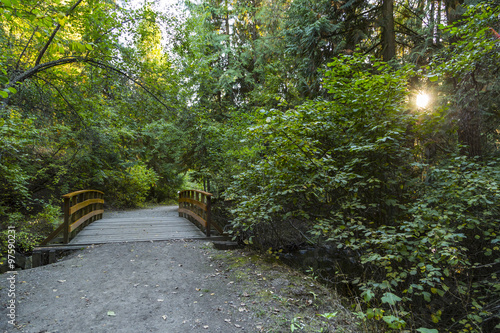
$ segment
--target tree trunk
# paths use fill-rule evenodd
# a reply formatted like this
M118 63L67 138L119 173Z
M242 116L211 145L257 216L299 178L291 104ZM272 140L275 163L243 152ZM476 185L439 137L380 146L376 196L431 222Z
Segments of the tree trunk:
M461 153L470 157L477 157L481 158L483 153L482 149L481 136L482 129L481 122L481 117L477 108L470 108L466 107L459 110L459 120L458 139L461 145L464 145L461 149Z
M382 57L384 61L390 61L395 56L396 50L394 23L393 10L394 12L394 0L383 0L382 9Z

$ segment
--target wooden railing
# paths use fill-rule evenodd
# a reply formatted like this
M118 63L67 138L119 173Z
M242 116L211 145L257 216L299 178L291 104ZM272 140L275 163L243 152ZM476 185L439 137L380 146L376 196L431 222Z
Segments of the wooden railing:
M62 232L63 234L62 242L68 244L71 238L75 236L78 231L94 221L102 218L104 199L104 193L96 190L82 190L67 194L62 196L64 200L63 206L64 216L64 222L45 239L39 245L46 245Z
M211 233L211 227L213 227L223 236L223 230L216 224L212 223L211 216L211 200L212 194L210 193L198 190L185 190L180 192L179 193L179 216L198 222L205 230L207 237L210 237Z

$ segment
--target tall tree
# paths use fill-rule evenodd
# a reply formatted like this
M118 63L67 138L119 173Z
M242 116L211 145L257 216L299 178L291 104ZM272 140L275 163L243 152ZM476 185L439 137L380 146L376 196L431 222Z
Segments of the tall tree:
M382 3L382 39L382 59L387 62L394 58L396 51L396 44L394 24L394 0L383 0Z

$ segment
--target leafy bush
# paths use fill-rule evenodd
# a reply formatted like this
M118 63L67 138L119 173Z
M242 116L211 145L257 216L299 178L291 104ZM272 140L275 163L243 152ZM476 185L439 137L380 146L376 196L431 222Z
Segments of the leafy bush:
M150 194L147 199L149 201L161 203L166 203L173 202L177 203L178 197L178 191L181 190L184 183L184 178L180 175L168 170L166 170L151 189Z
M331 239L361 254L360 261L372 275L358 283L362 291L362 296L368 307L362 318L391 320L387 324L392 328L402 328L410 317L416 326L433 327L452 332L491 331L498 321L498 300L500 296L497 273L500 262L500 228L498 224L500 217L500 160L482 163L457 156L427 170L428 177L419 190L419 197L413 204L409 204L408 216L395 226L382 226L374 229L348 222L337 228Z
M137 163L127 167L125 170L110 170L104 171L103 181L105 182L104 186L107 197L107 201L111 202L117 207L135 207L141 205L146 199L149 190L155 185L158 180L158 175L152 170L142 163Z
M361 307L359 317L375 322L379 330L417 329L422 332L451 331L491 331L498 323L498 288L500 197L500 161L496 159L485 162L455 155L442 156L438 165L428 165L422 152L430 134L429 127L438 125L442 114L419 116L407 111L407 81L412 72L405 69L395 70L381 63L372 62L359 55L343 57L333 61L323 83L331 94L330 100L309 102L283 113L272 110L262 112L264 118L250 129L250 142L260 142L254 147L263 157L236 177L225 197L234 200L234 233L263 248L284 248L304 242L315 243L326 242L352 254L358 269L337 276L338 281L356 286Z
M38 132L34 127L32 119L23 119L19 111L13 108L0 110L0 220L8 213L26 205L30 198L30 193L28 189L28 184L32 177L28 171L30 163L19 158L25 157L29 154L31 145L35 144Z
M6 220L1 225L0 237L1 241L0 246L0 254L2 257L6 255L8 247L8 233L7 228L10 226L14 227L16 231L16 251L22 253L30 253L36 245L45 238L62 222L61 217L61 209L51 204L45 204L41 212L32 216L25 216L18 212L9 214Z
M410 164L413 159L413 143L409 131L416 117L401 108L406 96L406 78L409 72L404 69L393 73L385 64L377 64L377 69L371 68L363 56L340 58L331 63L323 84L332 93L331 100L309 102L283 113L274 110L262 112L265 118L258 124L249 129L252 142L258 141L261 158L244 172L237 176L226 196L237 200L234 224L236 230L257 232L261 242L273 242L262 247L282 246L289 241L294 242L311 232L310 236L320 241L331 226L348 219L364 224L371 223L378 225L393 223L396 217L404 213L400 205L411 198L404 195L408 176L415 172ZM281 224L289 226L280 228L271 234L267 231Z

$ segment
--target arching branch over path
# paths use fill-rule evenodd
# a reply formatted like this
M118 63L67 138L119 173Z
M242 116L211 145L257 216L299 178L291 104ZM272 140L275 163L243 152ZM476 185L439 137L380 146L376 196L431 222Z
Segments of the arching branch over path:
M140 87L155 100L170 111L172 108L165 104L150 87L129 68L127 70L120 68L113 59L123 59L115 53L123 47L118 27L124 27L142 19L142 14L140 10L130 11L109 3L77 0L72 5L64 5L57 2L49 2L41 6L31 1L12 0L8 7L3 1L0 6L4 11L0 16L0 20L16 26L17 31L8 34L9 38L14 39L16 47L7 50L0 58L0 95L3 99L0 108L4 108L7 104L10 95L17 92L17 87L27 80L45 71L72 64L86 64L122 75ZM21 36L30 36L25 39Z

